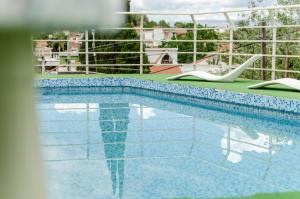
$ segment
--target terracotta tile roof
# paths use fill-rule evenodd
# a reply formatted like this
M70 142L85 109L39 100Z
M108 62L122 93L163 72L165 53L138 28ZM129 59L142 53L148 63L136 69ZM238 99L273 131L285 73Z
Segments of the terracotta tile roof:
M153 74L181 74L181 70L179 66L153 66L151 67L150 68L150 73Z
M48 42L46 41L37 41L36 44L36 48L44 48L48 46Z

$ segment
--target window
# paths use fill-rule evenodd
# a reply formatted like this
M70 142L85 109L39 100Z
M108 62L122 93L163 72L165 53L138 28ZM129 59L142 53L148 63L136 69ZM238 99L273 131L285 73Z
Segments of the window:
M170 56L168 55L164 55L161 62L163 64L172 64L173 61L172 60Z

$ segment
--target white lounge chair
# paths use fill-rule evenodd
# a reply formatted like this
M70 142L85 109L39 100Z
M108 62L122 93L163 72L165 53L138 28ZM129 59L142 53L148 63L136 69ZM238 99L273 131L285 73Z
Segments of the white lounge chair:
M278 84L283 85L290 88L300 91L300 81L295 79L289 78L282 78L284 79L280 79L269 81L264 82L254 85L247 87L250 89L256 89L266 87L266 86Z
M197 77L202 80L208 81L221 82L233 82L240 76L242 72L257 60L262 56L260 55L256 55L252 57L235 69L225 75L221 76L214 75L203 71L194 71L181 74L173 77L167 78L169 80L176 80L184 77L191 76Z

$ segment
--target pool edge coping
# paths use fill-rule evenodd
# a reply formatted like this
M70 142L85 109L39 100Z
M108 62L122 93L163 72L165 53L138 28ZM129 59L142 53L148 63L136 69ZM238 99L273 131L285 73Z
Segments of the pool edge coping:
M35 87L40 88L50 88L73 87L128 87L144 89L175 94L185 96L193 97L230 103L241 105L251 106L268 109L289 112L300 113L300 100L295 99L291 99L280 97L270 96L259 94L244 93L235 91L222 90L218 89L210 88L202 88L189 85L185 85L173 83L168 83L160 82L153 80L140 79L132 77L91 77L89 78L59 78L37 79L35 82Z

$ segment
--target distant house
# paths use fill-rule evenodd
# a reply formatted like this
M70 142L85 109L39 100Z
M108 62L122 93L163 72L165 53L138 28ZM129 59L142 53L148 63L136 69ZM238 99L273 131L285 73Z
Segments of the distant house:
M79 52L82 44L82 41L81 41L84 36L84 34L83 33L75 32L68 32L70 33L65 33L69 35L69 40L68 45L67 43L68 48L66 52L62 52L60 55L60 56L64 56L77 57L79 56Z
M150 63L151 64L155 65L168 64L172 64L177 65L178 63L178 49L176 48L146 48L145 51L147 56Z
M187 30L183 28L175 28L174 32L175 32L177 36L186 35L187 34Z
M79 53L82 43L81 41L85 34L77 32L64 31L64 34L68 36L69 40L67 43L68 47L66 51L54 54L53 52L53 48L48 47L48 42L46 41L37 41L36 44L35 49L35 53L34 53L37 58L38 62L43 66L45 66L45 70L47 71L66 72L76 72L78 67L74 66L65 66L57 67L60 65L74 64L78 64L79 62ZM49 35L50 39L53 36Z
M65 52L60 53L60 60L61 64L70 64L74 65L79 63L79 54L82 43L82 41L81 41L84 36L84 34L79 32L70 32L66 31L65 34L67 34L69 37L69 41L67 45L68 47L67 51ZM66 67L62 67L58 68L57 72L76 72L77 70L77 66L64 66Z
M165 33L162 28L156 28L152 30L144 30L143 35L144 38L143 39L147 41L145 43L147 47L157 47L161 45L162 45L162 41L167 39L167 35Z
M230 44L228 43L223 43L225 44L220 44L217 51L220 52L229 52L230 46Z
M201 59L197 60L196 65L195 67L193 63L189 64L183 64L181 69L183 73L184 72L190 72L195 70L193 69L199 70L197 71L202 71L214 74L220 74L224 72L229 70L229 68L228 64L222 61L220 56L216 54L217 55L208 55L204 57Z
M163 29L162 27L158 26L150 30L148 29L143 31L143 39L147 41L145 43L147 47L160 47L158 46L162 45L162 41L166 40L170 40L173 38L174 34L179 35L183 35L187 33L188 32L184 29L180 29L176 28L172 29ZM139 31L138 27L136 30L138 34L140 34Z
M70 35L70 51L73 52L79 52L81 47L82 43L81 41L84 36L84 34L83 33L75 32L71 32Z
M145 51L147 56L148 56L149 63L154 65L150 67L150 69L151 73L162 74L179 74L181 71L179 66L178 65L178 49L176 48L146 48Z
M157 26L152 29L147 29L143 31L143 40L145 40L146 47L145 51L149 61L149 62L154 65L150 67L151 73L162 74L177 74L181 73L181 69L178 65L178 48L159 48L163 43L163 41L170 40L177 36L187 34L187 30L180 28L173 28L165 29L159 26ZM137 26L136 31L140 35L140 30Z
M46 41L37 41L36 44L34 51L34 55L37 57L37 61L46 68L44 69L47 70L51 70L55 67L59 65L60 62L58 56L53 56L53 48L49 47L48 46L48 42Z
M36 44L34 51L34 55L38 58L43 58L41 57L47 58L51 58L52 56L52 48L48 47L48 42L46 41L37 41Z

